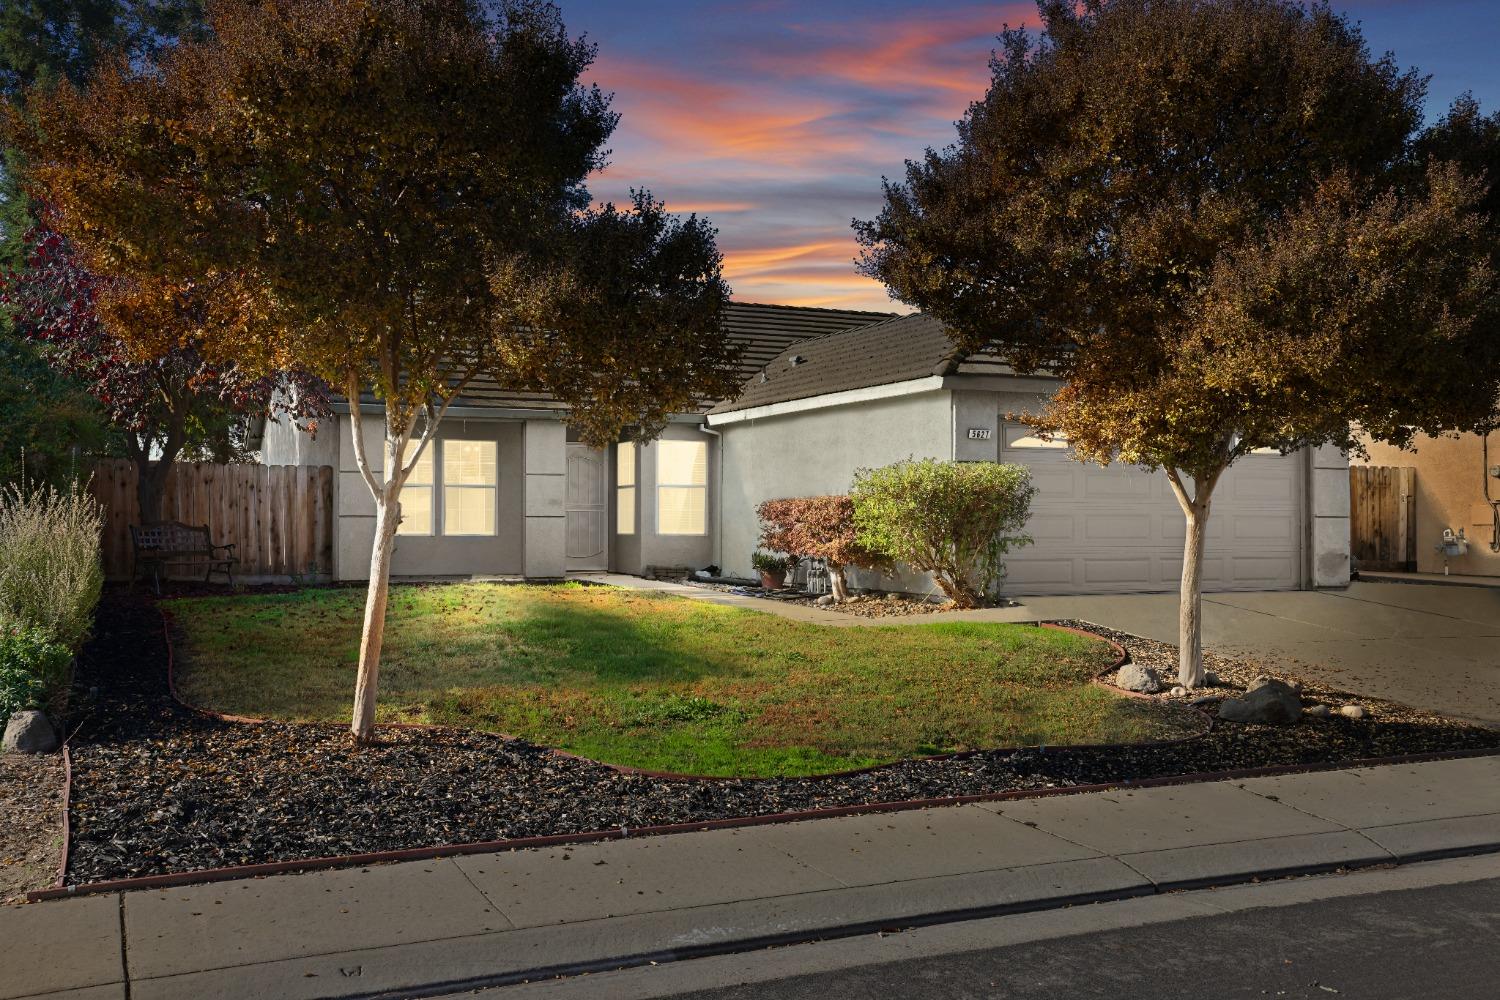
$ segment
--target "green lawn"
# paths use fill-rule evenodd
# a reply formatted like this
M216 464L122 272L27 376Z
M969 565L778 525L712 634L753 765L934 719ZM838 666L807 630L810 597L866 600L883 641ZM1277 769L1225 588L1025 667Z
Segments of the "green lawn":
M380 720L436 723L512 734L595 759L642 768L717 775L806 775L967 748L1046 744L1137 741L1182 734L1192 727L1178 714L1088 684L1110 660L1110 649L1100 641L1031 626L950 622L882 627L832 628L650 592L577 585L449 584L392 588L380 683ZM281 719L348 721L364 593L355 589L311 589L292 593L173 600L168 606L185 640L179 651L179 684L187 700L228 713Z

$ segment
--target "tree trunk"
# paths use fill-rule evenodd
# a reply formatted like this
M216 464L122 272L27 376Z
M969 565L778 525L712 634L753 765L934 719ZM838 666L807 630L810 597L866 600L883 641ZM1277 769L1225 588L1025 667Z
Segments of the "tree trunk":
M379 670L389 586L390 565L399 518L399 489L386 488L376 499L376 531L373 545L355 691L351 730L356 743L367 744L373 739L376 712Z
M173 462L169 459L153 461L139 457L135 462L137 470L137 498L140 523L145 524L157 522L163 520L163 504L166 481L171 471Z
M827 564L829 577L831 594L837 603L844 603L848 597L847 585L845 577L845 569L843 565L830 562Z
M1204 678L1201 608L1203 552L1210 507L1206 498L1196 498L1185 508L1186 528L1180 595L1179 624L1179 663L1178 682L1189 690L1202 686Z

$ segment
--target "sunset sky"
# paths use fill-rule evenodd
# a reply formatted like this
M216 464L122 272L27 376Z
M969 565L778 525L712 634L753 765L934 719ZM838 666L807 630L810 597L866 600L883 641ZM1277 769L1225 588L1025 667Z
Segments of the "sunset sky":
M676 210L701 212L718 225L728 278L738 300L873 309L895 308L882 287L854 273L851 218L869 218L879 210L881 177L899 175L904 160L952 140L954 120L986 89L988 56L1002 24L1038 24L1032 2L918 2L914 0L755 0L739 3L674 0L558 0L571 32L587 34L601 50L590 78L613 93L622 121L612 141L612 164L590 187L597 199L624 200L630 187L646 187ZM1399 62L1432 75L1428 114L1438 116L1457 94L1470 89L1488 111L1500 103L1500 68L1494 55L1500 36L1500 4L1492 0L1359 0L1336 5L1360 21L1373 51L1393 50Z

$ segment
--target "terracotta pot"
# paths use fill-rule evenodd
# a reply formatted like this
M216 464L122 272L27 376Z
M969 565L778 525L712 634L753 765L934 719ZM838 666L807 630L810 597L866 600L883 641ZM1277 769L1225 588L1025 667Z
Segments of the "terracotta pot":
M759 574L762 587L766 589L780 589L784 586L786 575L785 571L777 572L771 572L763 570Z

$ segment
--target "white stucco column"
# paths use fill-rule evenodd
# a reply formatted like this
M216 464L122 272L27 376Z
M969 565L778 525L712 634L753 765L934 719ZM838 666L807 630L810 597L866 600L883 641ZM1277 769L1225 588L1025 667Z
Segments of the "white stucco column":
M1316 587L1346 587L1350 581L1350 510L1349 463L1346 455L1332 446L1323 446L1312 451L1309 462L1310 561L1311 586Z
M561 578L566 572L566 519L565 496L566 474L566 427L556 419L525 420L524 436L525 522L523 572L527 578Z

